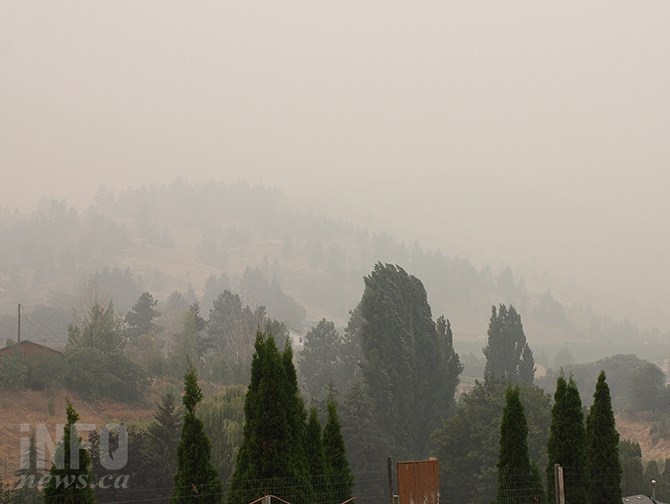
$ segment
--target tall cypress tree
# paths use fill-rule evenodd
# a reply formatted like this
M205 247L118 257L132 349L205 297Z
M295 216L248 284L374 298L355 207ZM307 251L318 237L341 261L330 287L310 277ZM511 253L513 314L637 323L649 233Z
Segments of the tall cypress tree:
M328 418L323 433L323 442L328 474L332 487L331 495L334 500L333 502L339 503L351 497L354 483L349 464L342 434L335 401L332 395L328 398L327 405Z
M307 470L307 462L304 453L304 408L300 411L302 400L297 392L297 383L294 377L289 378L292 366L288 352L280 353L271 334L258 333L251 365L251 382L247 391L244 408L245 413L244 437L239 451L227 499L229 504L244 504L268 494L273 494L295 504L304 504L312 498L312 491ZM304 458L300 460L301 452Z
M613 414L609 389L604 371L600 371L594 395L594 401L587 418L587 452L589 468L590 498L594 504L617 504L621 502L621 485L622 469L619 457L619 434L616 429L614 414Z
M317 414L316 408L311 408L305 436L305 449L307 456L312 485L317 503L325 503L330 501L330 494L326 484L326 478L327 468L322 433L322 429Z
M222 493L222 486L216 471L211 462L211 443L204 431L203 422L196 415L196 406L202 399L202 392L198 384L198 377L194 368L190 367L184 378L184 387L183 404L185 408L181 438L177 451L177 472L174 478L174 487L171 502L173 504L216 504L221 501Z
M144 455L149 471L145 476L149 487L155 488L152 496L160 502L168 502L172 494L174 478L177 468L177 455L181 432L181 415L175 394L168 392L157 405L153 420L147 428L147 447Z
M75 425L80 417L68 401L66 410L67 422L65 426L63 439L56 450L55 459L49 474L50 478L44 490L44 504L91 504L95 502L94 492L92 487L91 458L88 451L82 446Z
M577 386L572 377L566 382L562 371L557 380L549 439L547 447L548 462L547 467L547 489L549 494L553 499L554 493L554 464L560 464L563 468L566 502L576 502L583 503L588 502L588 475L586 445L586 434L581 400Z
M487 345L483 351L486 357L485 379L489 380L494 379L527 385L532 385L534 378L535 366L533 354L527 342L520 316L513 306L507 307L502 303L497 310L493 305L489 324Z
M354 484L354 478L351 473L347 456L347 450L344 445L344 441L340 426L340 421L337 415L337 406L334 398L332 394L328 398L327 404L328 414L328 419L323 430L323 447L326 457L326 465L331 485L331 497L334 502L342 502L351 497Z
M520 400L518 386L507 387L506 400L500 427L500 449L497 467L498 471L497 504L520 504L531 501L536 498L539 503L543 497L542 485L537 469L532 466L529 458L527 441L528 429L523 407Z
M389 439L375 421L374 405L366 393L364 385L360 379L355 381L346 396L341 411L341 415L343 427L342 431L355 482L355 495L362 501L381 501L386 493L385 477L387 469L386 458L391 451Z
M622 440L619 445L619 455L622 467L622 473L621 488L623 497L642 493L644 486L644 468L642 462L641 446L637 443L629 440Z

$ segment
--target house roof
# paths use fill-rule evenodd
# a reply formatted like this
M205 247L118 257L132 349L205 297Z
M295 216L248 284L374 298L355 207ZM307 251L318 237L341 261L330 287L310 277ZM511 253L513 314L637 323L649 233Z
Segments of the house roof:
M27 340L23 340L18 343L10 343L0 349L0 357L12 353L18 349L24 354L29 354L27 355L42 353L61 354L62 352L53 348Z
M656 500L652 500L649 496L638 494L638 495L629 496L621 498L624 504L666 504Z

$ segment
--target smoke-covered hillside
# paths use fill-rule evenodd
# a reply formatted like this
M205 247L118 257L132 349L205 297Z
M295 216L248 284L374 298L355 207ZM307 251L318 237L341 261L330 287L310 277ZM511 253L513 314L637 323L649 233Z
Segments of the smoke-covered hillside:
M277 189L240 183L228 184L214 182L191 184L180 178L167 185L129 189L116 194L101 186L92 206L80 213L63 201L44 199L31 214L22 214L4 209L0 215L0 302L3 337L13 337L17 302L25 305L29 324L24 330L35 332L34 338L64 339L69 310L76 305L84 284L94 278L123 314L145 290L164 303L175 291L200 302L207 313L217 295L225 289L239 293L246 305L267 307L268 314L300 333L324 317L343 325L362 294L362 277L379 261L399 264L424 282L434 312L449 314L458 346L478 353L485 336L491 305L502 303L514 304L523 315L529 340L551 353L569 341L578 361L599 356L585 344L628 344L632 340L652 342L660 339L660 333L641 333L632 322L607 320L592 311L590 307L555 299L551 292L528 292L524 281L508 268L498 271L439 250L426 250L418 243L403 243L381 230L365 229L299 206Z

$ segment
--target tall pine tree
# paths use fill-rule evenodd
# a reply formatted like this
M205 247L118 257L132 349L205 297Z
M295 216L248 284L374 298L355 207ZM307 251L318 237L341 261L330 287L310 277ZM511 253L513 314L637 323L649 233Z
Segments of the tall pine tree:
M340 503L352 497L352 492L354 483L349 464L343 438L341 432L341 427L337 413L337 409L334 397L332 395L328 398L327 405L328 418L323 433L323 442L327 468L332 490L331 495L335 503Z
M629 440L622 440L619 445L619 455L622 467L621 491L623 496L628 496L642 493L644 486L644 468L642 462L641 446L637 443Z
M268 494L273 494L295 504L305 504L314 498L307 470L308 464L304 453L304 408L300 411L302 400L299 396L289 353L279 351L271 334L258 333L251 365L251 382L247 391L244 408L245 412L244 437L240 448L227 499L229 504L245 504Z
M586 435L582 405L577 386L572 377L567 381L561 372L557 381L549 438L547 448L548 461L547 468L547 489L549 494L553 499L554 493L554 464L560 464L563 468L566 502L588 503L588 474L586 444Z
M526 340L520 316L513 306L507 307L502 303L497 310L493 305L488 331L488 340L487 345L483 350L486 357L485 377L487 380L494 379L525 385L531 385L534 379L535 365L532 352Z
M196 406L202 399L202 392L198 384L198 377L194 368L190 367L184 378L184 388L183 403L185 410L181 438L177 451L177 472L174 478L174 488L170 504L216 504L221 501L222 493L222 486L216 471L210 462L211 450L211 443L204 431L203 422L196 415Z
M498 471L497 504L521 504L535 500L539 503L543 498L542 486L537 468L533 467L529 457L527 440L528 430L524 409L521 403L518 386L509 386L506 392L506 401L500 426L500 449L497 467Z
M622 469L619 456L619 434L616 429L615 419L613 414L610 394L604 371L600 371L594 395L594 401L589 411L587 419L587 452L590 480L590 499L595 504L617 504L621 502L621 487Z
M326 503L330 501L330 492L326 482L327 468L322 433L322 429L317 414L316 408L311 408L305 436L305 449L307 456L311 481L315 496L315 502L320 503Z
M66 411L67 421L65 426L63 439L56 450L55 459L49 474L49 479L44 491L44 504L91 504L95 502L94 492L92 487L91 458L89 452L83 447L75 425L80 417L68 400Z

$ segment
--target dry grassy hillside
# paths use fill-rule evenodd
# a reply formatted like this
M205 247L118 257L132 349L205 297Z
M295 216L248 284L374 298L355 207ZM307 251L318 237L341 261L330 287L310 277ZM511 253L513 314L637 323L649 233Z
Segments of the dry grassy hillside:
M142 422L150 420L153 414L153 398L158 395L152 390L146 403L141 405L129 405L112 401L87 401L68 391L61 390L55 391L55 415L48 415L47 398L45 391L13 391L0 389L0 468L3 481L12 481L20 463L20 439L28 435L20 433L20 424L29 424L33 429L36 424L46 424L52 436L56 425L65 421L66 400L70 400L80 416L80 422L94 424L100 426L112 422Z
M621 439L628 439L640 444L644 461L654 460L661 461L670 458L670 439L661 439L655 442L651 434L652 423L648 421L638 420L634 420L621 416L616 417L617 430L619 431Z

